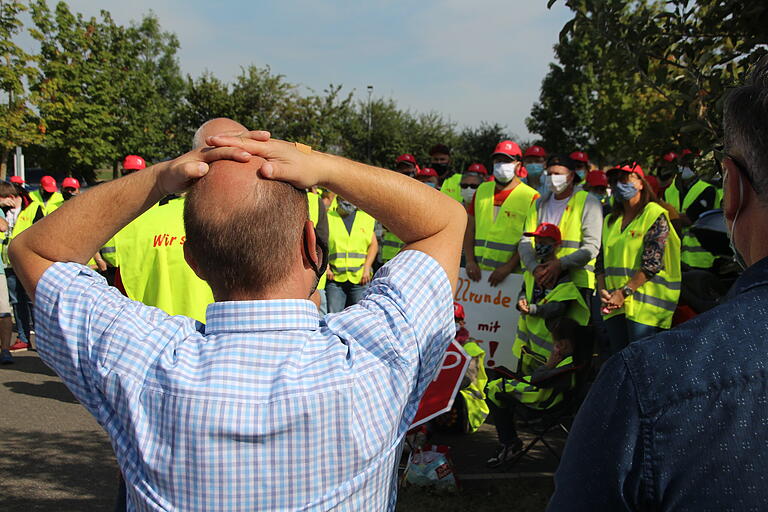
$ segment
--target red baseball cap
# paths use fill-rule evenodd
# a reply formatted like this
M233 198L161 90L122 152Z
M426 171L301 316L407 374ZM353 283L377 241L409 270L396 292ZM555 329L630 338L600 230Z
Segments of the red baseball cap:
M581 151L573 151L569 156L571 159L580 162L584 163L588 163L589 162L589 158L587 154L585 152Z
M522 152L518 144L510 140L506 140L497 144L493 153L492 156L499 154L505 155L511 157L518 157L522 158Z
M608 186L608 181L605 172L598 170L592 170L587 173L586 178L586 184L593 187L600 186Z
M528 232L522 233L526 236L535 236L552 238L558 243L562 242L561 233L557 225L549 223L543 223L538 226L536 230L532 232Z
M415 167L417 164L417 162L415 158L412 154L402 154L396 158L396 163L407 162L413 164Z
M547 154L545 149L541 146L537 145L533 145L528 148L525 152L524 156L526 157L531 156L542 157L546 158Z
M416 176L433 177L438 177L438 174L435 169L427 167L423 168L418 168L418 166L417 165Z
M56 181L53 177L49 176L42 176L40 183L41 187L44 191L49 193L53 193L57 191L57 186Z
M463 306L460 303L454 302L454 318L458 318L463 320L465 318L465 314Z
M123 169L128 170L140 170L145 168L146 164L145 160L141 157L137 155L127 155L123 162Z
M481 163L474 163L468 166L466 173L472 173L479 174L487 176L488 172L485 166Z
M636 173L645 180L645 174L641 167L635 162L631 164L626 164L622 166L617 166L610 169L606 173L606 175L610 175L613 172L621 171L629 173Z
M62 189L67 188L71 188L80 189L80 185L78 180L69 176L62 181L61 186Z
M15 175L10 177L10 182L15 184L19 184L20 185L25 183L25 181L21 176L17 176Z
M673 152L669 152L662 155L662 159L667 162L671 163L672 162L678 158L677 154Z

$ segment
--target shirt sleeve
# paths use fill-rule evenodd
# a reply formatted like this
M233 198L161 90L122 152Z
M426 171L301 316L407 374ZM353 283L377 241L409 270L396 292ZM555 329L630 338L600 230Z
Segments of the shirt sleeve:
M669 235L670 229L669 223L664 215L660 215L645 235L640 270L650 279L664 269L664 256L666 241Z
M644 457L649 457L641 433L641 416L637 391L622 355L618 354L610 359L604 366L581 407L569 435L563 456L555 476L555 490L548 507L547 511L590 511L595 510L632 511L641 509L643 464Z
M446 273L433 258L419 251L404 250L379 270L361 301L356 305L340 313L326 316L326 321L329 328L343 340L353 339L358 348L368 352L391 367L395 367L403 380L396 385L405 385L410 396L409 403L414 407L410 413L415 413L415 408L442 361L447 347L455 335L452 292Z
M80 402L99 420L103 420L103 406L106 401L104 389L105 377L114 370L131 375L140 380L143 373L165 345L164 340L170 339L171 333L178 331L179 325L172 326L173 322L162 324L170 317L162 311L128 299L107 284L104 278L85 266L73 263L56 263L46 270L36 288L35 313L38 352L42 360L56 372Z

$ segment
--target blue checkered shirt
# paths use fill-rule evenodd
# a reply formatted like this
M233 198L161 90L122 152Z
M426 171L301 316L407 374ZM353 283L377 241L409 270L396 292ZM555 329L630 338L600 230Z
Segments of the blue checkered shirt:
M452 295L446 274L433 258L416 251L405 251L379 271L360 304L321 319L313 303L303 300L271 300L214 303L208 307L206 327L185 316L169 316L162 311L125 298L87 267L70 263L56 263L47 270L38 285L35 304L39 354L107 431L128 485L128 510L322 510L361 511L394 510L399 449L425 387L429 384L454 333Z

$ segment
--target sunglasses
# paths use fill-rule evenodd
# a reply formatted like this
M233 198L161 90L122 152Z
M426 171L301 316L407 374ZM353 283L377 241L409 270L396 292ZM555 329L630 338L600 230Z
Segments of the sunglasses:
M471 184L463 183L459 186L463 189L471 188L473 189L477 189L479 186L479 184Z

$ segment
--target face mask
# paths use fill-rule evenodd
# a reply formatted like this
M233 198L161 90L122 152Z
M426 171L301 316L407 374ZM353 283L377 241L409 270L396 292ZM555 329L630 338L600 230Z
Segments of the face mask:
M461 196L465 204L469 204L472 200L474 196L476 189L470 188L462 188L460 191Z
M679 169L681 174L681 178L684 180L689 180L695 176L695 175L691 168L689 167L680 167Z
M567 189L568 185L568 176L564 175L548 175L547 180L549 189L551 190L556 194L560 193Z
M734 255L734 261L739 265L742 270L747 268L747 263L736 247L734 241L734 236L737 222L740 212L743 195L743 185L741 181L739 183L739 205L735 216L731 226L728 230L729 245Z
M423 183L432 188L436 188L437 186L437 184L433 182L425 182Z
M62 196L65 201L66 201L77 195L70 192L64 191L62 191Z
M527 169L529 176L536 177L540 176L544 170L544 164L540 163L530 163L525 165L526 170Z
M549 185L549 181L549 179L542 180L540 185L537 190L540 196L544 196L549 193L550 189Z
M337 199L337 210L339 210L339 213L345 216L357 210L356 206L346 200L342 199Z
M516 175L517 170L519 165L517 162L498 162L494 164L494 171L493 171L495 179L500 183L505 185L513 180Z
M448 164L442 163L431 163L431 167L440 175L441 175L445 174L448 170Z
M583 169L579 169L575 171L576 175L578 175L579 179L583 181L585 178L586 172L587 171Z
M537 245L535 248L535 252L537 261L541 262L548 258L552 253L554 249L554 245Z
M628 201L634 197L638 192L634 185L630 183L626 183L618 182L615 187L615 191L620 200L624 201Z
M458 334L458 332L461 328L461 324L459 322L455 322L455 330Z

